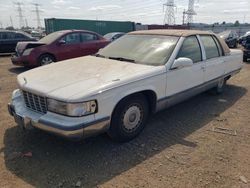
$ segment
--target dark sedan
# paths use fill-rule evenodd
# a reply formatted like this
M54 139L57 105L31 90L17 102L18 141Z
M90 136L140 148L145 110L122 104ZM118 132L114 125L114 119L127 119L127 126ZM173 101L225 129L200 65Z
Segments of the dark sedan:
M244 46L243 53L243 61L246 62L247 62L250 57L250 35L248 36L247 36L245 40L244 44L243 48Z
M218 34L222 39L224 39L229 48L236 48L237 46L238 38L238 34L234 31L228 30L223 32L222 32Z
M105 47L109 42L99 34L90 31L80 30L64 30L62 31L55 32L48 35L37 42L21 42L17 44L16 53L11 59L13 64L16 65L30 67L34 67L49 64L53 62L60 61L72 58L94 54L101 48Z
M0 53L10 53L15 52L15 49L18 42L23 41L36 41L36 39L31 37L31 36L26 33L20 31L16 31L0 30Z

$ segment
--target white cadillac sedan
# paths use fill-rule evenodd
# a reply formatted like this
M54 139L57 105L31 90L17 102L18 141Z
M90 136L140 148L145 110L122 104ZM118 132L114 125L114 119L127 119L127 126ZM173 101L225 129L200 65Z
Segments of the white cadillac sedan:
M8 106L9 112L14 118L17 124L24 129L36 128L72 139L84 138L101 133L106 132L116 141L128 141L137 136L145 126L150 113L154 113L207 90L212 89L217 93L221 93L228 79L241 70L242 66L242 52L238 50L230 50L225 43L212 33L208 32L189 30L151 30L147 31L138 31L129 33L117 40L98 52L95 56L87 56L63 61L28 71L19 75L17 79L19 88L13 92L12 99Z

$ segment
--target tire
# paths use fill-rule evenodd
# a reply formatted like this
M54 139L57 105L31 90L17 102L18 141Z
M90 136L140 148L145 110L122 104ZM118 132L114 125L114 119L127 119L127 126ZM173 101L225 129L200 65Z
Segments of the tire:
M110 129L108 130L108 134L112 139L112 140L120 142L126 142L131 140L141 133L141 132L144 128L146 124L149 112L149 106L145 96L141 94L140 94L129 97L128 97L119 102L114 111L112 116L111 121Z
M237 41L235 40L234 44L234 48L237 48Z
M52 63L55 62L55 57L52 55L48 54L44 54L40 56L38 61L41 67L42 66L47 65Z

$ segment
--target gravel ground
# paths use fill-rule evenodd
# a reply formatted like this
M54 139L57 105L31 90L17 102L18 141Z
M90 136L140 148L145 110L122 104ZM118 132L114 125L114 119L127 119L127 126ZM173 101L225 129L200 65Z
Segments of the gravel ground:
M6 106L10 99L11 93L16 87L16 75L26 70L11 65L10 57L0 57L0 181L0 187L158 187L198 188L202 187L249 188L250 184L250 107L250 95L248 91L250 87L250 65L246 64L241 72L229 81L224 94L217 96L206 93L196 96L189 100L159 113L155 115L150 119L146 128L139 137L128 143L122 144L114 143L105 135L100 136L79 142L70 142L45 133L38 130L24 132L18 128L13 120L8 114ZM224 128L225 133L218 133L211 130L222 130L216 128Z

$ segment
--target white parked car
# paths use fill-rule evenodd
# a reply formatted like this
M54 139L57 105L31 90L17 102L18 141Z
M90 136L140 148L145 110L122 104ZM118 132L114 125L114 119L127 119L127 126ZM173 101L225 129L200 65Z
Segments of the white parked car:
M83 138L106 131L116 141L127 141L132 139L142 131L150 114L175 104L197 94L212 88L218 93L222 92L227 80L242 69L242 52L238 50L229 50L225 42L215 35L209 32L186 30L151 30L132 32L115 41L100 51L96 55L77 58L34 69L18 75L17 81L20 89L14 91L11 102L8 107L10 113L14 118L18 125L26 129L33 127L52 133L70 138Z

